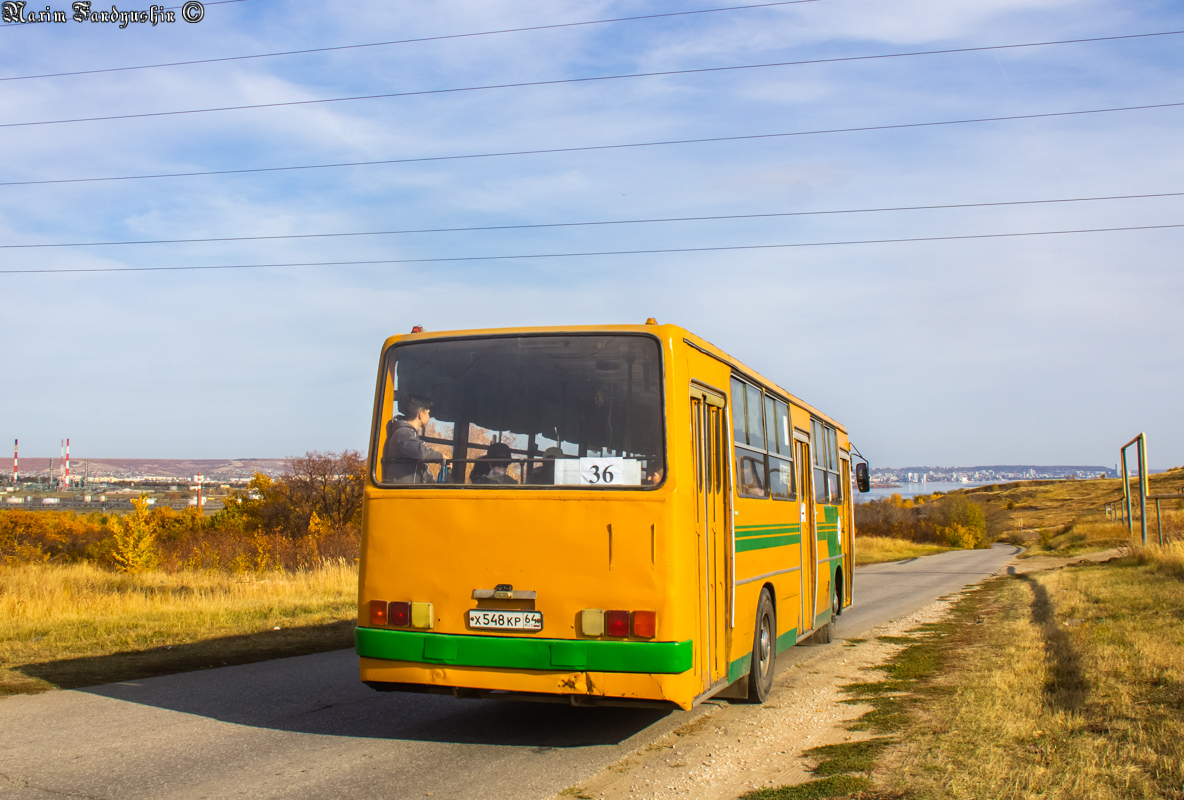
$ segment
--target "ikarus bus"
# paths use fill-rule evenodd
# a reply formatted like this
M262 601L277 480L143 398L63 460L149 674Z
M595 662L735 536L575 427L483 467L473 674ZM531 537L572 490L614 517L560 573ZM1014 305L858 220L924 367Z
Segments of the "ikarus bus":
M777 653L808 638L828 640L836 617L851 603L853 564L852 484L867 480L866 462L855 463L843 426L716 347L680 327L649 322L643 325L424 332L389 338L381 353L365 492L356 644L362 680L374 689L560 701L576 705L655 704L688 708L713 695L763 701L770 691Z

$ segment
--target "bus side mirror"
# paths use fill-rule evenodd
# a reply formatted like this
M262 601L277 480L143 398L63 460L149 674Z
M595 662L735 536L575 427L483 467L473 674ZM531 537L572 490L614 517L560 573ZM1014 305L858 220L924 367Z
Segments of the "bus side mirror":
M868 465L866 462L856 464L855 469L855 474L858 492L865 493L870 491L870 479Z

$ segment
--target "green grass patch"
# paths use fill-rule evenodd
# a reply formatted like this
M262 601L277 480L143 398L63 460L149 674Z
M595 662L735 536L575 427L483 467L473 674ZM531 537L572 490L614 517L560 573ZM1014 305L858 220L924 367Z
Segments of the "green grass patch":
M879 756L886 747L896 740L889 738L877 738L868 740L827 745L809 749L804 752L805 756L819 760L818 765L812 770L815 774L826 776L869 771L874 767Z
M868 731L876 733L892 733L902 730L908 725L910 717L908 711L910 704L908 698L892 696L876 696L847 699L839 702L854 705L870 705L874 708L847 725L849 729L855 731Z
M917 641L918 637L912 636L877 636L877 641L889 644L911 644Z
M869 791L872 787L870 781L864 778L848 775L835 775L830 777L795 785L761 789L741 795L741 800L814 800L818 798L827 798L842 797L857 792Z
M863 643L867 641L866 639L858 638L850 638L845 640L845 646L849 647L853 647Z
M898 681L914 681L928 677L936 673L944 664L947 647L943 643L933 642L921 642L906 647L886 664L877 668L882 670L891 678Z
M909 681L881 681L877 682L866 682L849 684L839 687L841 691L849 694L870 695L876 695L909 691L915 688L913 683Z

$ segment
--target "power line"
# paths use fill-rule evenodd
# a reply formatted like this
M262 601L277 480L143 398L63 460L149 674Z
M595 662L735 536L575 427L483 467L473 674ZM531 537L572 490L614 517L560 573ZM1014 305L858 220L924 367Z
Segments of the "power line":
M214 58L121 67L95 69L56 73L5 77L0 77L0 82L106 73L193 65L347 50L485 36L624 22L762 8L815 2L819 0L781 0L773 2L665 13L505 29L357 44ZM223 2L241 2L245 0L223 0Z
M74 178L0 182L0 186L23 186L212 176L403 164L566 153L602 151L636 148L758 140L829 134L897 130L956 125L1064 117L1180 107L1184 102L1173 102L1135 106L990 117L870 126L686 139L511 151L419 157L336 163L153 174L83 178Z
M1184 196L1184 192L1028 200L849 209L757 213L745 214L587 221L411 229L373 231L226 237L80 242L16 244L0 245L0 249L22 249L204 243L330 238L464 232L478 232L596 226L737 220L870 213L975 208L1160 198Z
M495 261L508 260L563 258L733 251L814 247L991 239L1036 236L1045 236L1184 228L1182 224L1175 224L1084 229L947 236L749 245L586 252L392 259L252 264L161 266L141 267L115 267L0 270L0 274L100 273L107 272L140 272L253 269L316 266L340 266Z
M711 67L583 77L411 91L228 106L63 119L7 123L0 123L0 128L9 128L125 120L311 105L446 94L620 80L758 69L828 63L983 51L1157 36L1180 35L1183 31L1166 32L1034 43L978 47L797 61Z

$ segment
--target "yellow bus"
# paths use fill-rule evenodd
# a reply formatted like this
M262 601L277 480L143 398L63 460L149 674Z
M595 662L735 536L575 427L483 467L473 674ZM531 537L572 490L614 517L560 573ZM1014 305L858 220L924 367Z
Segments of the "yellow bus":
M809 638L828 641L836 616L850 603L853 568L852 456L844 427L714 346L680 327L648 322L642 325L423 332L389 338L381 354L364 502L356 644L362 680L374 689L568 702L573 705L644 704L688 708L714 695L763 702L771 689L776 653ZM866 462L856 464L859 483L867 482Z

